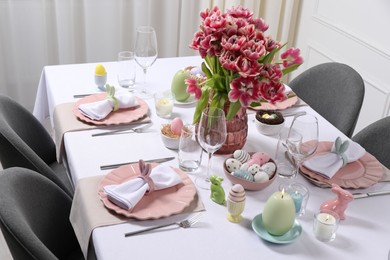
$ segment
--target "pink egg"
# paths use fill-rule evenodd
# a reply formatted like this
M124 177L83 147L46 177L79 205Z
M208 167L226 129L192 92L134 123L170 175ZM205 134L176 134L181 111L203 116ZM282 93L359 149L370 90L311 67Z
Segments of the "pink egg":
M171 129L172 133L177 134L175 135L180 135L181 133L181 131L183 127L183 122L181 118L177 117L173 119L171 123Z
M256 158L252 158L247 161L248 166L253 166L251 165L256 164L260 165L260 161Z
M257 152L253 154L251 158L252 159L256 160L260 166L263 165L263 164L268 162L271 158L267 153L261 152Z

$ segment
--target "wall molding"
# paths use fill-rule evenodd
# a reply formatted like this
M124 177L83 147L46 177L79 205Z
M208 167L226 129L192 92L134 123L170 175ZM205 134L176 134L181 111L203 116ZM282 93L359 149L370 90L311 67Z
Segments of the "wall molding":
M375 53L389 60L390 62L390 53L383 49L379 48L368 41L364 40L361 39L364 37L359 37L357 34L350 30L348 30L344 27L332 22L332 21L321 15L316 10L315 14L312 16L312 20L332 30L337 32L342 35L354 41Z

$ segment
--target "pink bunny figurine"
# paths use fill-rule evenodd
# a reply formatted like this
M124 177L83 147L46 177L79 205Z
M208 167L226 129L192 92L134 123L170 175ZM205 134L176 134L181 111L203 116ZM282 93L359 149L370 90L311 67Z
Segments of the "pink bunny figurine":
M352 201L353 199L353 195L348 191L343 189L336 184L332 184L332 192L334 192L338 196L334 199L325 201L325 202L321 204L320 209L323 210L325 209L328 210L335 212L339 215L340 219L343 220L345 219L345 215L344 211L346 210L348 203Z

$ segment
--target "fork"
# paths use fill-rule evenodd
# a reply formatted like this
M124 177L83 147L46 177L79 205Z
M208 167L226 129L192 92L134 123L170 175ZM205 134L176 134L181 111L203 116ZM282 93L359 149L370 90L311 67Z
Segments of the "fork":
M93 137L109 135L123 134L132 133L142 133L146 131L147 130L146 126L143 127L127 129L121 129L109 131L99 133L95 133L91 135Z
M176 225L183 228L188 228L192 226L197 223L200 219L201 215L201 213L198 213L190 218L179 222L175 222L161 225L148 228L136 231L125 233L125 237L127 237L138 234L153 230L165 227Z

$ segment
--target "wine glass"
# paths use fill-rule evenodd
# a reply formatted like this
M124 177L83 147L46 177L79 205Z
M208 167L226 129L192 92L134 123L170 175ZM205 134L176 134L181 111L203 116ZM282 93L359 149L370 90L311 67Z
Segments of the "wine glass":
M157 44L156 33L153 27L149 26L141 26L136 29L135 55L135 59L139 66L143 69L144 75L144 80L143 87L139 94L146 98L151 98L151 93L146 88L146 77L147 69L154 63L157 58L158 51L157 50Z
M209 178L210 176L212 156L216 151L222 147L226 140L227 135L226 126L226 121L225 114L223 110L219 108L206 108L202 113L199 124L198 129L197 137L200 145L208 154L208 161L207 174L205 178L198 177L195 181L197 185L201 188L206 189L210 189L210 182Z
M291 177L295 178L299 172L299 168L302 162L316 151L318 144L318 121L316 117L307 113L306 115L303 115L295 117L290 127L288 135L286 141L287 148L289 153L293 158L295 163L295 169Z

